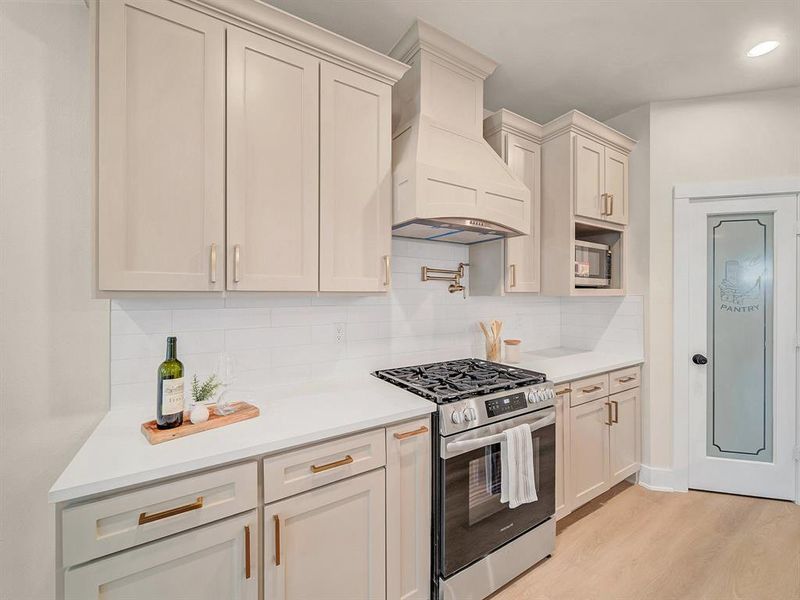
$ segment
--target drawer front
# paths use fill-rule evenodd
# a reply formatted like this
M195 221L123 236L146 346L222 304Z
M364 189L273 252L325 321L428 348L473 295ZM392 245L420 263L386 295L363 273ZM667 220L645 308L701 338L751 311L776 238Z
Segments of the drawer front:
M570 384L571 392L570 396L571 400L570 406L574 407L596 399L609 395L609 378L607 373L599 375L575 381Z
M613 394L619 392L635 388L640 386L641 370L639 366L632 367L611 372L609 375L610 380L609 385L609 393Z
M254 461L156 485L67 508L62 511L63 559L65 566L75 565L102 556L183 531L254 508L258 505L257 490L257 463Z
M273 456L264 459L264 502L268 503L370 470L385 465L385 429L380 429Z

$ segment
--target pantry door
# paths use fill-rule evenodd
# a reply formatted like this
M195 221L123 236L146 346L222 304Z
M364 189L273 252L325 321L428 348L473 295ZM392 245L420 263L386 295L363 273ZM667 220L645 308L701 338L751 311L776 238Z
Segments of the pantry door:
M793 194L691 202L686 217L688 251L688 348L684 356L675 358L688 363L689 470L688 483L690 488L774 498L795 499L794 449L796 424L797 248L797 198Z

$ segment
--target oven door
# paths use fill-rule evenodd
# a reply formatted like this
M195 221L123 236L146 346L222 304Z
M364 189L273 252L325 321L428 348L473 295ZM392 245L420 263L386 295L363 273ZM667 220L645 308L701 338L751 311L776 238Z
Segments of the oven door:
M554 515L555 498L555 409L551 408L490 425L441 440L441 494L439 515L440 521L440 577L447 578ZM531 428L537 501L510 509L507 503L500 503L501 459L500 442L505 430L525 423Z

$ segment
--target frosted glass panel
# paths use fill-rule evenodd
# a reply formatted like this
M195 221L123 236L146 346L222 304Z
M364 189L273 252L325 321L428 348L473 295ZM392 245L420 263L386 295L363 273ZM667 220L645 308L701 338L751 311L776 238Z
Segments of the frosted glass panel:
M708 217L709 288L708 327L708 411L707 456L767 462L772 460L773 417L772 376L773 268L773 214L745 214Z

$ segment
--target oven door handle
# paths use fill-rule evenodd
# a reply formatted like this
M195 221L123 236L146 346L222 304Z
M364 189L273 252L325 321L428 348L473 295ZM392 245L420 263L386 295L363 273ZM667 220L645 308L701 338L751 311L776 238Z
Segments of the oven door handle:
M505 441L505 431L496 434L479 438L459 441L453 441L446 444L446 450L449 455L461 454L473 450ZM529 425L532 432L555 423L556 418L556 414L554 410L550 415L536 420Z

